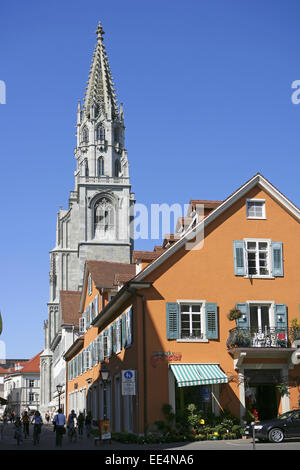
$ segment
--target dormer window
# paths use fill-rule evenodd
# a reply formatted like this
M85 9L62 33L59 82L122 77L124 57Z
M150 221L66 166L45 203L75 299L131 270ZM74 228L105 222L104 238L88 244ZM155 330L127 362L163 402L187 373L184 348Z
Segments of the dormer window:
M265 200L257 199L247 199L246 203L247 217L249 219L264 219L266 218L265 207Z

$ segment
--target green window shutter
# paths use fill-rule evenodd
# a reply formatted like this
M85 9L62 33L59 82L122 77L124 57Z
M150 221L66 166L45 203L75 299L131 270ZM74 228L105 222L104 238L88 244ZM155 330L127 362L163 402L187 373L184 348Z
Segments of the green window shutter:
M245 252L244 241L234 240L233 243L234 266L234 274L238 276L244 276L246 275L245 256Z
M104 360L104 353L103 338L103 334L104 333L100 334L99 339L99 362L103 362Z
M113 353L115 353L117 349L116 331L116 323L114 322L112 326L113 330Z
M218 331L218 311L217 304L215 303L206 303L205 305L206 321L206 338L209 339L218 339L219 334Z
M110 358L112 354L113 338L113 330L112 326L109 326L108 331L108 357Z
M241 311L243 315L236 321L238 327L248 329L249 327L249 307L247 303L237 303L236 306L237 309Z
M97 294L95 298L95 317L97 317L99 313L99 294Z
M287 308L285 304L275 304L275 323L276 329L281 330L286 330L287 328Z
M132 306L128 312L127 311L126 318L126 345L128 346L132 344L133 330L133 311Z
M122 348L126 346L126 316L124 313L121 318L122 326Z
M271 243L272 257L272 272L273 276L278 277L276 276L280 277L283 276L283 255L282 242L273 242Z
M167 302L166 305L166 312L167 334L167 339L171 340L172 339L178 339L179 335L179 305L176 303Z

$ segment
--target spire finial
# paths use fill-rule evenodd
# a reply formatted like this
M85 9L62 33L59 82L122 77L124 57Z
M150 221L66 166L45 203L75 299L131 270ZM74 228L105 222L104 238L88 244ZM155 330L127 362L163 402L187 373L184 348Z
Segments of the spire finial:
M97 40L100 41L104 40L103 39L103 36L105 33L103 29L101 21L100 23L99 21L98 26L96 32L97 36Z

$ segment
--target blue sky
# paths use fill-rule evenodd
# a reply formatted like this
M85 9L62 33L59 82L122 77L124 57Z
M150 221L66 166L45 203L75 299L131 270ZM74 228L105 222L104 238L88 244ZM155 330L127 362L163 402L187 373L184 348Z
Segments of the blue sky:
M148 205L152 203L188 203L190 199L223 199L259 171L299 207L300 205L299 166L300 144L300 106L291 103L292 81L300 79L299 42L299 1L269 0L152 0L148 2L139 0L91 1L84 3L77 0L44 2L19 0L2 3L0 19L0 79L6 83L6 105L0 104L0 135L1 175L0 196L2 229L0 233L0 307L4 323L3 339L8 357L31 357L44 348L43 323L47 318L49 251L54 247L56 216L59 207L67 208L69 191L73 189L75 130L77 101L83 97L96 38L95 31L100 20L106 33L104 38L119 101L125 104L126 143L130 165L132 189L138 202ZM137 241L136 249L151 249L158 241Z

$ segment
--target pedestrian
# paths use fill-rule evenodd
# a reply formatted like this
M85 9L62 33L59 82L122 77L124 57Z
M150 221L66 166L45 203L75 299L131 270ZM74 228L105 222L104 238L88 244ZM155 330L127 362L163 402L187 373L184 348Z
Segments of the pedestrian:
M48 410L45 415L45 418L47 422L48 424L50 420L50 415Z
M36 411L31 422L34 423L33 438L33 445L39 444L40 440L41 429L42 427L43 421L39 411Z
M76 421L76 414L74 410L72 410L68 417L67 424L69 441L72 442L74 438L74 442L78 441L77 440L76 424L75 419Z
M65 427L66 418L64 414L62 413L62 409L58 409L58 411L54 418L53 423L55 425L56 439L56 446L58 447L62 447L62 442L63 436L66 432Z
M81 436L81 439L83 435L84 419L85 421L84 416L82 412L79 412L78 419L77 417L78 434L80 438Z
M4 432L4 427L5 423L3 415L0 418L0 439L3 440Z
M85 419L85 426L88 439L90 437L92 422L92 416L90 410L87 414L87 415Z
M29 426L30 420L27 411L24 411L24 413L22 419L23 426L24 438L25 440L28 436L29 438Z
M17 441L17 445L20 445L20 441L21 443L23 441L22 428L22 422L20 418L21 417L16 417L14 425L15 432L14 433L14 437Z

